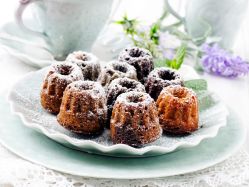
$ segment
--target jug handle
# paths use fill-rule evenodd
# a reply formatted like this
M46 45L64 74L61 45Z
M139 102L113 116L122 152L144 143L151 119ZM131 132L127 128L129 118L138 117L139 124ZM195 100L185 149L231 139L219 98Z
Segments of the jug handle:
M168 11L176 18L180 21L182 22L186 22L185 21L184 17L180 16L172 7L169 2L169 0L164 0L164 4Z
M19 4L15 12L15 20L18 26L24 31L30 34L30 35L34 35L34 36L42 38L47 43L49 43L49 39L46 35L46 34L41 32L35 31L31 29L26 26L25 25L23 21L23 18L22 18L24 11L28 5L31 5L29 4L37 2L41 2L44 0L19 0Z

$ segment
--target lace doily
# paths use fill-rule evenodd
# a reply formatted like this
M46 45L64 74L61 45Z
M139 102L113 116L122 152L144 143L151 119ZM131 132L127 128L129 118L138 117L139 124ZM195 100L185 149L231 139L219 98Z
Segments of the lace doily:
M33 186L40 187L47 187L51 186L60 187L60 186L67 187L86 187L99 186L103 187L130 186L142 187L146 186L151 187L158 186L179 187L212 186L227 186L225 187L234 186L249 186L249 156L243 149L225 161L212 167L196 172L188 174L156 179L130 180L118 180L100 179L79 177L60 173L31 163L20 158L14 155L1 146L0 147L0 186L21 187L29 187Z

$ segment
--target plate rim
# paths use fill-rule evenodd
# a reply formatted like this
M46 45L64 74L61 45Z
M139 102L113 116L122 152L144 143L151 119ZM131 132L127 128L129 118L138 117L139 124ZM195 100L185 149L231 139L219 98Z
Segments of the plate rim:
M30 66L38 68L42 68L52 64L54 62L56 62L56 60L52 59L45 59L33 57L25 53L25 54L10 46L1 41L4 41L5 39L4 35L0 38L0 47L3 49L10 55L19 60L23 63ZM13 21L7 21L7 22L0 26L0 33L5 34L6 34L12 37L16 37L22 39L22 37L18 36L16 36L16 34L11 33L8 31L11 27L15 26L15 22ZM30 19L28 19L28 21L30 24L34 24L34 20ZM18 30L14 32L17 32L21 30ZM25 40L27 40L28 39L24 39ZM52 53L51 55L53 56ZM33 37L32 39L34 39ZM16 42L18 42L17 40Z
M8 54L16 58L22 62L23 63L27 65L29 65L33 67L39 68L43 68L48 66L55 62L58 62L52 59L50 60L41 60L30 56L26 54L22 54L22 53L15 49L13 49L10 47L1 43L0 42L0 47L4 50L6 50Z

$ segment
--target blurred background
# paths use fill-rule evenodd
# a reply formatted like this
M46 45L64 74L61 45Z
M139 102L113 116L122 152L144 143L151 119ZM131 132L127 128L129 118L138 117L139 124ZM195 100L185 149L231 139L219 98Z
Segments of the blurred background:
M245 124L249 124L249 117L248 119L249 111L249 101L248 76L236 79L228 79L221 77L213 76L205 73L202 77L208 80L209 88L216 91L228 105L233 108L239 113ZM163 0L123 0L114 15L114 20L120 20L125 13L132 18L136 18L148 24L153 22L161 16L163 9ZM4 49L0 47L1 65L1 70L0 83L1 87L0 92L4 92L4 90L9 89L10 85L26 73L38 69L35 67L29 66L22 63L17 59L9 55ZM242 22L240 25L236 22L232 22L232 29L238 31L231 49L238 55L247 60L249 60L249 7L243 16ZM10 0L6 1L1 1L0 12L0 26L14 21L14 11L18 4L18 0ZM185 15L185 11L186 3L191 2L184 0L173 0L169 1L176 12L183 16ZM29 25L29 20L34 18L35 15L31 14L32 5L25 11L24 18L25 22ZM112 29L117 30L122 29L112 25L105 29L112 33ZM174 17L168 21L174 21ZM239 2L233 1L235 4Z

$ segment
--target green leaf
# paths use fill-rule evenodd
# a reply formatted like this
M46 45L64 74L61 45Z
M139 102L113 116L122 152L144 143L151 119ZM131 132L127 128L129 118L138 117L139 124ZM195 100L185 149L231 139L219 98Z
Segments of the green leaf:
M206 109L211 107L211 106L215 105L216 101L214 99L212 92L209 92L207 89L207 81L203 79L192 79L194 80L189 80L184 82L185 87L190 88L196 93L198 100L199 107L199 111L201 111L206 110Z
M195 92L198 91L207 90L208 85L206 80L202 79L194 79L192 80L184 81L184 83L185 87L193 89Z
M136 28L138 21L135 19L129 19L127 15L125 14L122 19L122 20L115 21L114 23L124 26L123 27L124 32L128 35L131 35L132 36L136 34Z
M180 47L179 47L177 51L174 59L172 60L166 60L166 65L171 68L175 69L179 69L184 61L184 60L186 53L186 45L184 44Z
M177 51L175 59L176 63L175 61L175 69L179 69L181 66L184 60L186 52L186 45L182 45Z
M196 94L198 99L199 110L200 112L210 108L215 105L219 102L215 96L214 93L206 90L201 90L199 91L195 91Z
M124 20L117 20L119 21L114 21L114 23L122 25L125 24Z
M158 32L160 28L160 25L158 24L153 24L150 30L149 36L150 34L150 38L157 46L159 43L159 36Z

